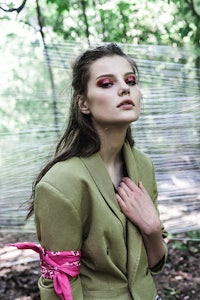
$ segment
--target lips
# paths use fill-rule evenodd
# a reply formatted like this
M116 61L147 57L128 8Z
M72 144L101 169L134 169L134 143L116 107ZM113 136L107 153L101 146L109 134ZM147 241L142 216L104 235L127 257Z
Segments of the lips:
M118 108L122 106L127 106L125 105L130 106L135 106L134 102L132 100L128 99L121 101L117 107L118 107Z

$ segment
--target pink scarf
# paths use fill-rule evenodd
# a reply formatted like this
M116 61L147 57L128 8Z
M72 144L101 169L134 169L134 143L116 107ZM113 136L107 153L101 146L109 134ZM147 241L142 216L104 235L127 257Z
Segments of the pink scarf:
M80 271L80 262L81 252L79 251L56 252L48 251L41 247L41 246L34 243L29 243L24 243L7 244L7 246L14 246L20 249L31 249L36 252L40 254L40 260L41 274L43 278L52 279L54 285L54 289L57 295L63 300L73 300L71 288L68 276L75 277L79 275Z

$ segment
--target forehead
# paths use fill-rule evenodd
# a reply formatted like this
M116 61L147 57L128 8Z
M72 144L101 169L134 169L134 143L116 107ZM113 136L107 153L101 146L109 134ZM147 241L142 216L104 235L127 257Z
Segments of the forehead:
M103 57L93 62L90 67L90 78L93 77L97 78L99 76L106 74L111 74L115 76L116 75L120 74L122 75L129 72L132 72L133 70L130 64L126 59L126 58L116 55L113 56Z

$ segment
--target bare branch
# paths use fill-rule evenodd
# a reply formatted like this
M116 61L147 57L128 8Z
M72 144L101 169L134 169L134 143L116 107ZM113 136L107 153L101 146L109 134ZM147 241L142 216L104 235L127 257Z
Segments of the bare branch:
M12 12L16 11L18 14L22 11L26 4L27 0L23 0L22 4L18 7L16 8L8 9L4 9L4 8L0 6L0 9L4 11L5 12Z

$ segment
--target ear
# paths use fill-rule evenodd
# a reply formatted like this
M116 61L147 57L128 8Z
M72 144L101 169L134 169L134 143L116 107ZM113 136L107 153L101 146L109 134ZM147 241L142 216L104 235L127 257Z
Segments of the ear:
M87 100L85 100L83 95L79 95L78 98L78 105L81 112L81 113L86 114L90 114L90 110L88 105Z

